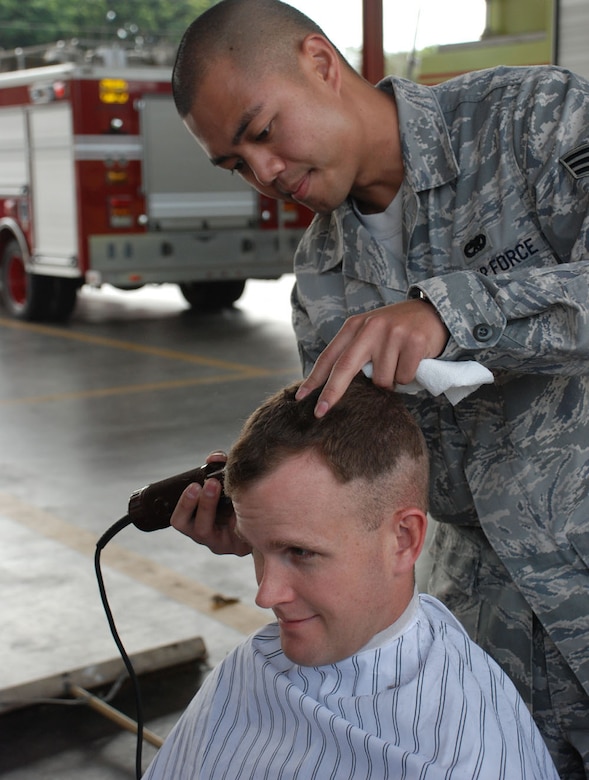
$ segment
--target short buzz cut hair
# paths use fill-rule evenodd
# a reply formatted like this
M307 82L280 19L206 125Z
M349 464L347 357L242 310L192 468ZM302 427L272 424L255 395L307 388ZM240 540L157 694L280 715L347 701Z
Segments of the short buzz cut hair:
M320 388L297 402L295 395L300 383L290 385L269 398L256 409L246 422L228 457L225 474L225 488L229 496L251 486L271 473L287 459L305 452L311 452L327 465L339 482L345 484L357 479L367 481L374 500L389 507L393 501L398 505L415 506L427 512L429 462L424 438L417 423L406 407L400 395L392 390L378 387L360 373L352 382L341 399L322 418L315 418L314 411Z
M300 44L308 34L315 33L327 38L321 28L304 14L281 0L223 0L207 10L193 21L184 34L179 45L172 75L172 88L175 105L180 116L184 118L190 113L202 80L220 59L232 59L244 73L254 74L259 63L270 63L273 71L283 68L289 71L294 70L294 60Z

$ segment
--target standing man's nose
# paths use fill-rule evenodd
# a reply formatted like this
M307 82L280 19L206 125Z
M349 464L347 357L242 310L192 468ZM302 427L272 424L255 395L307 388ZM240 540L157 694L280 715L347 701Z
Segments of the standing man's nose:
M267 187L272 185L275 180L284 170L285 166L281 159L265 150L258 150L250 156L249 166L255 178L262 186Z

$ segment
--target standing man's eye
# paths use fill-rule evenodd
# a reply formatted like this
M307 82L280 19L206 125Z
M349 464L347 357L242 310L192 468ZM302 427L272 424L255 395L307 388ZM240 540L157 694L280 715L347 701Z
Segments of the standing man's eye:
M270 130L270 125L269 125L256 136L256 141L263 141L269 136Z

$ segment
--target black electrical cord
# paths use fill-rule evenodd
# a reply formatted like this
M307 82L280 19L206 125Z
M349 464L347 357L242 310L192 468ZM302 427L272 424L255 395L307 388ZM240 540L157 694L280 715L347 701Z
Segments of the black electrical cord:
M106 593L101 568L100 559L101 551L113 537L132 522L129 516L125 516L112 525L97 542L95 554L95 570L101 599L112 635L128 673L133 687L135 700L137 731L136 754L136 766L135 771L137 780L142 777L142 755L144 720L143 709L139 682L131 661L123 645L116 628Z

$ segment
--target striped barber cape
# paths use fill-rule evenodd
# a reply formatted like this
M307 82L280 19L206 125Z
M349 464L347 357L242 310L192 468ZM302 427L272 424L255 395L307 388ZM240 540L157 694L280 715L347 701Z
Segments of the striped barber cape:
M145 776L146 780L395 780L556 780L558 776L536 726L510 680L484 651L474 644L451 613L432 596L417 595L400 620L355 655L333 665L314 668L292 664L281 651L278 626L272 623L240 645L210 674L156 756Z

